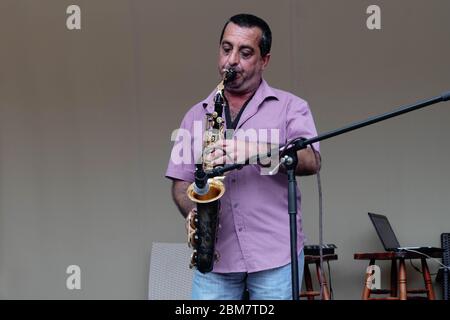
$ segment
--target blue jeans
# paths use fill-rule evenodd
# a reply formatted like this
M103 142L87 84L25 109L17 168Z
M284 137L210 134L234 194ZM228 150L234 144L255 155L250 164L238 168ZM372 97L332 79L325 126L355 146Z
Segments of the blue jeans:
M292 300L291 263L284 266L272 269L251 273L242 272L234 273L214 273L212 272L204 274L196 270L194 274L192 288L192 300L242 300L247 288L250 300ZM298 257L298 262L299 284L301 288L303 276L304 262L304 254L302 249Z

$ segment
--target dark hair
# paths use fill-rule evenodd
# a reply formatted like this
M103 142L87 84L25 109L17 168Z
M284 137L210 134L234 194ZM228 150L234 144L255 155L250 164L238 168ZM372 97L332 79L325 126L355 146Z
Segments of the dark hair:
M270 52L272 40L272 34L270 28L266 22L260 18L256 16L249 14L237 14L230 18L225 24L222 31L220 38L220 43L222 42L223 36L227 25L231 22L241 27L251 28L255 27L259 28L262 32L262 36L260 40L259 46L262 58Z

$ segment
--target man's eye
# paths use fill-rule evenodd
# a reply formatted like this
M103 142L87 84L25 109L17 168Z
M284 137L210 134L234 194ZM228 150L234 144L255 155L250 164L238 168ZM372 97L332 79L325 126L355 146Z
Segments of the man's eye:
M225 47L221 48L223 49L224 53L229 53L231 50L231 48Z
M249 58L251 56L251 52L247 52L245 51L241 53L241 56L244 58Z

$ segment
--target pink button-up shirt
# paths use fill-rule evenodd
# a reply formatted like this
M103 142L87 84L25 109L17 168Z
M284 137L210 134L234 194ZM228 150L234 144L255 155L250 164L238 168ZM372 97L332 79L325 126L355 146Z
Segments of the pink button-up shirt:
M219 215L220 228L218 230L216 248L220 255L219 261L215 262L213 271L221 273L232 272L255 272L285 265L290 262L290 234L289 227L287 175L280 172L274 175L262 175L260 165L247 165L241 169L229 172L224 180L226 191L221 200L221 211ZM264 79L244 110L237 126L235 134L240 130L256 129L257 132L267 129L278 129L278 141L274 141L274 136L268 133L268 137L259 134L260 141L284 144L295 137L311 138L317 135L313 118L307 102L290 93L270 87ZM193 182L195 169L194 158L198 159L198 150L194 150L194 146L201 146L201 132L195 128L194 121L204 122L205 114L214 110L213 100L216 90L203 101L192 107L185 116L180 127L191 134L191 147L190 154L184 154L185 150L180 152L183 140L179 134L174 146L166 173L167 178L176 179ZM305 239L302 227L301 202L300 190L297 190L298 214L297 218L298 238L298 251L302 249ZM176 156L191 161L174 161ZM315 148L319 151L319 145L315 143Z

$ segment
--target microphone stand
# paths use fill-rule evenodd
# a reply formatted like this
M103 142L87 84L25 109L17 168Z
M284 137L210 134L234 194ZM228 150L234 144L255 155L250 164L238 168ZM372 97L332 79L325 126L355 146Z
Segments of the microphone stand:
M296 189L297 185L296 181L295 172L298 162L297 151L305 149L314 143L324 140L364 127L410 112L441 102L450 100L450 91L430 99L420 101L412 105L403 106L393 111L376 116L324 133L312 138L308 139L301 137L295 139L280 148L280 163L283 164L287 172L288 180L288 212L290 219L290 231L292 286L293 300L299 300L298 256L297 255L297 212ZM256 156L243 164L232 164L216 168L206 173L209 178L222 175L228 171L242 168L245 164L256 163L251 160L257 160ZM321 273L320 278L321 290L323 283L323 276ZM322 260L322 248L320 248L321 262Z

